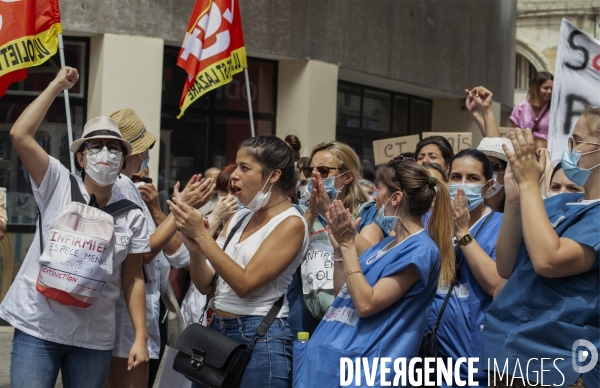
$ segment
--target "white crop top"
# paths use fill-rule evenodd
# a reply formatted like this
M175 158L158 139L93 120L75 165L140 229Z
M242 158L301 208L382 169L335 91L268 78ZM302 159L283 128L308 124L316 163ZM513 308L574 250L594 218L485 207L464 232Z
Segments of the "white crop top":
M272 218L267 224L243 241L238 243L242 234L250 219L251 211L246 209L241 210L234 215L229 225L228 233L245 214L246 216L241 226L231 239L225 251L236 263L245 268L262 243L281 222L289 217L299 217L304 222L304 236L302 245L293 261L285 271L276 279L253 294L243 299L238 296L229 285L225 283L223 279L219 277L215 296L211 304L217 309L240 315L265 316L273 305L287 290L293 275L306 253L308 242L308 228L305 219L295 208L292 207ZM288 317L289 307L286 298L277 318L284 318ZM225 242L225 238L221 237L217 239L217 244L222 248ZM276 252L273 252L273 260L277 260Z

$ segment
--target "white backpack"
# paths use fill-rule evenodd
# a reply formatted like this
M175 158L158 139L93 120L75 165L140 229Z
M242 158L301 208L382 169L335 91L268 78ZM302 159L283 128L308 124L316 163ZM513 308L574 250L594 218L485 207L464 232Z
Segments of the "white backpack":
M70 174L72 202L64 208L53 223L46 238L46 244L44 249L42 233L41 214L39 215L40 247L40 270L35 288L46 297L67 305L84 308L89 307L97 299L113 274L113 257L116 237L115 232L114 216L140 207L125 198L101 209L86 205L77 181L74 176Z

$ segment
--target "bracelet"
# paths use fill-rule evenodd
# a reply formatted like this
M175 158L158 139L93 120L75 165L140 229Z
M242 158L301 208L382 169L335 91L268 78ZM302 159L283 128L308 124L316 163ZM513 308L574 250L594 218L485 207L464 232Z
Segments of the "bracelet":
M347 272L345 273L346 277L347 277L353 274L358 273L362 273L362 270L357 270L355 271Z

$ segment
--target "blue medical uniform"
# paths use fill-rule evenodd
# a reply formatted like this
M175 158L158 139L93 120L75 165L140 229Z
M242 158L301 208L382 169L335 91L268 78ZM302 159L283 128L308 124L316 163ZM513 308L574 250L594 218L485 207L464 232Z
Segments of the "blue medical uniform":
M298 332L307 332L312 334L321 320L313 317L306 307L303 296L302 281L300 267L294 274L291 284L288 287L286 297L289 304L289 309L288 322L295 339ZM366 226L373 222L377 214L377 209L374 202L369 202L362 207L359 216L361 219L357 228L358 234ZM315 222L314 230L320 230L325 227L326 221L320 217ZM307 207L302 206L294 205L303 215ZM383 232L385 237L389 236L384 230Z
M440 270L440 252L428 233L422 230L407 239L381 256L376 254L396 238L392 236L383 239L380 243L366 251L360 258L361 268L369 284L373 286L381 279L398 273L412 264L418 271L419 279L402 297L384 310L365 318L359 318L346 285L342 289L308 342L304 344L295 343L293 383L294 388L313 387L338 387L340 383L340 357L354 358L361 357L369 358L371 368L375 357L391 357L392 363L386 366L391 368L390 374L386 374L386 380L391 382L394 378L393 359L401 357L411 358L417 356L425 329L427 314L434 297ZM380 386L380 369L378 365L375 378L375 385ZM366 386L364 368L361 368L361 386ZM353 378L352 385L357 382Z
M536 274L524 243L520 247L512 275L488 310L483 339L483 355L485 364L490 358L490 370L494 365L494 359L501 370L508 361L508 373L519 376L518 361L524 376L527 372L532 384L538 380L543 367L543 381L544 385L568 386L574 383L581 374L587 387L600 387L600 366L596 362L594 370L582 374L573 367L573 344L580 339L590 341L597 350L600 346L599 282L600 220L600 200L589 204L573 203L582 198L582 194L561 194L544 201L547 214L558 236L589 246L596 251L595 261L591 269L585 273L559 278L546 278ZM575 366L583 366L591 362L589 358ZM541 357L551 359L542 361ZM528 360L530 366L526 372Z
M459 274L458 283L454 288L442 317L438 330L438 347L439 357L452 357L454 361L461 357L478 357L481 361L473 365L479 371L474 376L474 380L482 387L487 386L487 373L483 370L482 355L482 347L483 327L486 313L492 301L492 296L486 293L478 283L470 269L462 252L459 248L457 260ZM495 249L499 231L503 217L502 213L493 213L483 216L470 230L473 236L477 234L476 241L485 252L495 261ZM442 289L438 288L428 319L427 330L431 330L435 324L449 288ZM460 371L460 376L463 381L468 381L468 374L467 363L462 363ZM483 225L487 216L491 217L484 227ZM447 387L444 380L443 387Z

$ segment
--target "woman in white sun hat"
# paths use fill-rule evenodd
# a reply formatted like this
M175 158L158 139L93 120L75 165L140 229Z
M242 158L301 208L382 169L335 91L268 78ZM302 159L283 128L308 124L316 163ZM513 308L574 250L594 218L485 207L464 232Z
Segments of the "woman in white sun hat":
M499 212L503 212L504 204L504 175L508 160L501 146L505 143L512 151L512 144L509 139L498 137L485 137L480 143L477 149L485 154L492 163L494 184L492 190L486 196L484 199L485 204L493 210Z
M74 142L70 148L74 153L81 175L72 180L69 170L44 150L35 140L34 136L49 108L58 94L72 87L79 78L77 70L64 66L53 81L23 112L10 131L13 144L30 177L34 195L41 214L37 231L18 274L0 306L0 316L15 328L11 356L11 387L54 387L60 369L64 386L104 388L114 344L115 322L115 303L122 287L135 332L135 339L129 352L128 367L134 368L148 361L144 282L141 266L142 254L149 250L147 223L142 211L137 208L114 216L114 232L119 235L119 250L114 246L112 274L95 301L86 308L63 304L42 294L36 284L40 270L40 236L50 237L50 229L58 216L71 202L71 182L76 182L85 202L100 208L124 198L113 186L124 164L124 159L132 150L131 144L123 139L116 123L108 117L94 117L84 127L82 138ZM46 240L43 246L50 246Z

